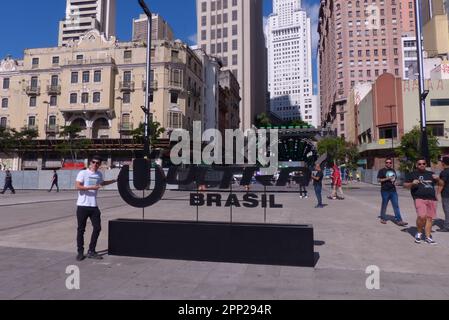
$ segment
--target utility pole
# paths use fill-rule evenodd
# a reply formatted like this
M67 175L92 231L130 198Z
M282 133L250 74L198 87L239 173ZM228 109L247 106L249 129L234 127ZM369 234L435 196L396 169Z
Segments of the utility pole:
M431 166L428 142L427 126L426 103L426 99L429 92L425 90L424 77L423 47L422 36L421 13L421 0L415 0L415 9L416 31L417 50L418 58L419 82L419 86L420 112L420 117L421 123L420 127L421 131L421 156L426 159L428 166Z
M152 14L144 0L138 0L139 4L146 15L148 20L147 33L147 64L146 85L145 102L145 106L141 108L145 114L144 153L145 158L149 159L151 151L150 148L150 141L151 137L150 126L152 124L152 120L153 116L151 112L150 99L151 81L151 49L152 45L151 41L152 31Z

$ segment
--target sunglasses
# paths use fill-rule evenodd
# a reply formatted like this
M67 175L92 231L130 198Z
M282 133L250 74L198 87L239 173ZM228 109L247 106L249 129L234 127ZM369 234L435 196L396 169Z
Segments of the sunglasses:
M92 164L99 165L101 165L101 162L97 161L92 161Z
M418 166L420 166L424 165L425 167L426 163L418 163Z
M386 162L386 164L392 164L392 162Z

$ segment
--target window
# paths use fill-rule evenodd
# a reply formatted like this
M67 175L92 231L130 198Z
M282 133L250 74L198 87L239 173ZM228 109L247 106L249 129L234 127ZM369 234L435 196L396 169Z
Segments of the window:
M3 81L3 89L9 89L10 85L10 78L4 78Z
M6 128L7 126L7 119L6 117L2 117L1 119L0 117L0 127L2 128Z
M427 126L431 131L433 136L438 137L444 137L445 135L444 124L427 124Z
M84 71L82 74L82 79L83 83L89 83L90 79L90 72L88 71Z
M59 65L59 56L54 56L56 57L52 57L52 64L56 66Z
M126 104L130 104L131 102L131 95L128 91L127 93L124 93L123 96L123 103Z
M131 71L125 71L123 75L123 79L125 83L130 83L132 79L132 75Z
M94 82L97 83L101 82L102 76L101 70L97 70L95 71L94 72Z
M32 68L38 68L39 66L39 58L33 58L32 61Z
M76 58L76 60L81 61L85 58L84 57L83 55L77 55Z
M174 104L177 104L178 102L178 93L176 92L171 92L170 95L170 102Z
M168 127L173 129L182 128L182 113L180 112L169 112L168 115L169 120Z
M125 50L124 53L124 58L125 62L130 62L132 59L132 51L130 50Z
M58 86L59 82L59 78L58 75L53 75L51 78L51 86L53 87Z
M37 88L38 86L38 77L33 76L31 79L31 88Z
M93 103L100 103L101 99L101 93L99 92L94 92L93 95Z
M89 103L89 94L87 93L82 93L81 98L81 103L85 104Z
M431 99L431 106L434 107L440 107L445 106L449 107L449 99Z
M379 138L382 139L392 139L397 138L397 126L389 126L387 127L379 128Z
M37 103L37 100L35 96L31 96L33 97L30 97L29 106L32 107L36 107Z
M49 126L52 127L56 126L56 116L50 116L49 119Z
M1 107L4 108L8 108L8 104L9 102L8 98L3 98L1 101Z
M78 83L78 72L72 72L71 77L71 83L74 84Z
M72 93L71 95L70 93L70 104L76 104L77 102L77 95L76 93Z
M31 127L32 128L36 126L36 117L34 116L30 116L28 119L28 127Z
M53 95L54 96L50 96L50 106L54 107L57 106L57 96Z

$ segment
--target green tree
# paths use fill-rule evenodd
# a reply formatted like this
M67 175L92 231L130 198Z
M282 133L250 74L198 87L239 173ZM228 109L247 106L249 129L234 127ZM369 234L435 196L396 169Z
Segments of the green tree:
M318 153L321 155L327 154L329 163L335 162L339 164L347 164L348 168L353 170L357 169L357 163L360 158L360 154L356 145L352 143L344 141L344 138L338 137L328 137L323 139L318 142Z
M344 163L346 156L346 143L344 139L340 137L326 137L318 142L318 154L322 155L327 153L329 162L335 162Z
M410 172L414 170L416 165L416 161L421 157L421 131L419 127L415 127L415 128L403 136L401 140L401 145L397 151L398 154L401 159L400 166L400 170L403 172ZM431 130L428 130L428 140L430 159L432 163L437 163L440 152L438 140L434 135L433 137Z
M271 120L267 114L265 113L260 113L256 118L256 127L258 128L267 127L271 126Z
M161 125L159 122L155 122L153 121L150 125L150 130L151 134L150 145L154 146L160 138L162 134L164 134L166 130ZM143 140L145 132L145 125L144 123L140 123L139 127L132 131L132 135L135 140L143 144Z
M305 122L301 119L297 120L294 120L290 122L289 122L288 126L296 126L294 127L301 126L308 126L308 123Z
M91 141L87 139L80 138L80 133L84 130L80 126L75 124L75 125L64 126L61 128L60 137L65 139L60 143L56 146L56 150L60 152L64 156L70 155L72 160L76 160L78 157L78 152L85 150L91 145Z

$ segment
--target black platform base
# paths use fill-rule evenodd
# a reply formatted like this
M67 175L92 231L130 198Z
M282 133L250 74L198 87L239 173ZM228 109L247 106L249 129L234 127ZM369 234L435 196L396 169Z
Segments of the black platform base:
M159 221L127 220L122 219L109 222L109 255L167 259L254 264L310 267L315 265L313 226L297 225L249 224L238 224L203 222Z

